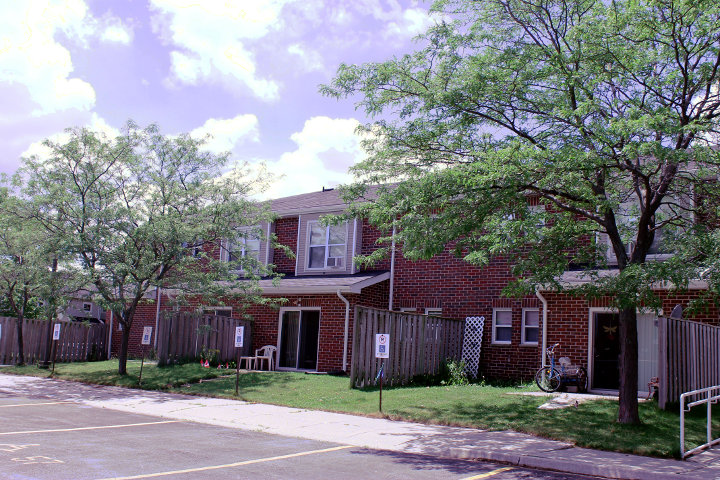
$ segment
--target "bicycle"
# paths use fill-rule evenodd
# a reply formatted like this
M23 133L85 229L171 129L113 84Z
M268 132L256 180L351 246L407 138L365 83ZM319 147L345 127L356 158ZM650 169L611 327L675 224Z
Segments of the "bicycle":
M550 393L557 391L566 386L571 385L577 386L577 392L585 392L587 389L587 372L584 367L571 365L568 360L565 362L560 358L560 370L556 369L555 358L555 348L559 346L558 342L551 347L547 349L547 355L550 361L550 365L541 368L536 372L535 381L539 388L544 391Z

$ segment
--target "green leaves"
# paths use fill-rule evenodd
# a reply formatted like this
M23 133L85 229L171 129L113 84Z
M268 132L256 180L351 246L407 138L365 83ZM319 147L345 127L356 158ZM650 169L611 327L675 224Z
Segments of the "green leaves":
M720 7L715 1L663 0L611 2L491 0L482 2L438 1L433 7L444 19L422 36L419 51L381 63L341 67L331 85L321 87L321 92L339 98L351 97L375 121L362 127L368 159L353 168L357 183L345 189L346 199L356 201L349 215L365 216L388 233L396 226L395 239L403 244L404 255L416 259L430 258L451 245L456 254L474 264L485 265L499 258L512 264L521 283L509 289L527 290L536 285L563 285L559 278L569 269L586 271L587 279L599 282L585 293L616 296L621 306L651 302L652 286L666 280L679 287L700 275L709 253L684 258L694 227L694 189L700 184L718 199L718 153L711 143L718 139L720 42ZM682 269L668 269L651 261L655 236L669 237L671 230L677 233L673 249ZM625 272L599 280L593 272L610 268ZM374 184L391 184L392 188L370 189ZM530 205L542 205L542 211L533 210ZM635 213L625 213L630 204Z
M249 199L250 195L262 187L262 179L248 176L243 166L231 166L227 155L216 155L202 148L204 141L182 135L174 137L162 135L155 124L142 129L130 121L121 134L114 139L85 129L67 130L68 140L61 143L45 142L51 153L45 158L27 158L20 177L24 179L22 194L28 201L33 221L62 248L70 263L91 288L98 303L114 312L118 320L129 330L134 312L157 287L167 289L178 304L188 298L202 303L233 299L241 303L263 303L257 284L258 277L272 275L268 268L251 257L240 257L227 262L227 240L236 237L238 228L252 228L256 237L264 240L261 224L273 218L266 206Z

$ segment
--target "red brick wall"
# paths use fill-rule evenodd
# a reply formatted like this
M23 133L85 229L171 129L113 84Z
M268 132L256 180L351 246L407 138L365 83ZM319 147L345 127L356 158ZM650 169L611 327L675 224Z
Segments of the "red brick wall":
M342 370L343 345L345 322L345 303L335 294L323 295L300 295L286 296L287 302L283 303L284 308L320 307L320 319L317 371L333 371ZM278 310L263 306L252 306L247 311L253 321L253 333L252 348L257 349L265 345L277 345L280 314ZM350 302L350 315L348 333L348 369L351 359L351 345L354 307L357 304L379 308L387 308L388 280L362 290L362 294L348 294L343 296ZM130 338L129 353L138 356L142 352L140 342L144 326L155 326L155 303L139 307L134 320ZM113 351L116 356L120 348L121 330L119 332L115 321L113 328ZM227 306L233 307L231 316L238 319L241 311L238 306L228 302ZM198 308L199 304L192 302L182 310L191 311ZM163 312L169 312L166 308L162 307ZM168 302L165 297L162 302Z
M298 217L290 217L288 218L280 218L275 223L275 234L279 243L290 247L294 254L297 255ZM274 249L273 254L273 262L276 266L276 272L292 275L295 273L295 267L296 263L295 258L289 258L282 249Z
M146 347L146 353L154 345L155 339L155 329L156 305L154 301L146 301L138 307L133 318L128 347L128 355L131 357L141 357L143 350L141 343L143 327L148 326L152 326L153 330L150 347ZM120 329L120 325L116 318L113 318L112 325L112 335L111 356L117 356L119 352L123 333ZM109 323L111 315L108 311L104 320Z

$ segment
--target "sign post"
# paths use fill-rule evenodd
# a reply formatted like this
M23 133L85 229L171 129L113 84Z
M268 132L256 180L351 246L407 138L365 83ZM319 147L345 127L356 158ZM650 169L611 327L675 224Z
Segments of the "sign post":
M143 328L143 335L141 341L142 348L141 367L140 369L138 385L141 385L144 362L145 353L146 349L146 346L150 344L150 340L152 333L152 326L147 326Z
M54 324L53 334L52 338L53 342L52 349L53 347L53 354L52 367L51 376L54 375L54 371L57 349L57 342L59 341L60 337L61 324L59 323Z
M238 396L239 392L239 369L241 348L243 347L244 343L244 326L237 326L235 332L235 340L234 344L236 349L236 377L235 392L235 396Z
M384 372L385 363L384 359L389 358L389 350L390 334L376 334L375 351L375 357L378 358L383 359L382 364L377 376L376 381L379 379L379 411L382 412L382 392Z

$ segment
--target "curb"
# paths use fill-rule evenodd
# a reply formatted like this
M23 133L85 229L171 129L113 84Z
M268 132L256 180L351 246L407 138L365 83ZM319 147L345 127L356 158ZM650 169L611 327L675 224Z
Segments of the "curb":
M490 450L454 447L449 450L450 457L458 459L498 462L523 467L566 473L592 476L611 479L634 480L712 480L709 476L700 472L704 468L691 466L687 471L675 473L663 473L645 470L637 467L621 467L595 464L584 461L576 461L553 458L549 451L547 458L529 455L521 455Z

